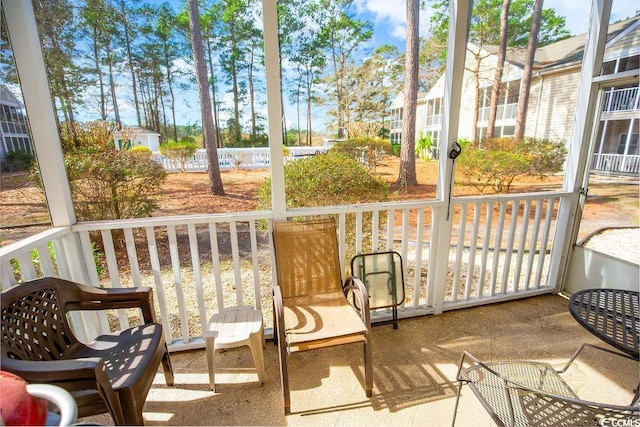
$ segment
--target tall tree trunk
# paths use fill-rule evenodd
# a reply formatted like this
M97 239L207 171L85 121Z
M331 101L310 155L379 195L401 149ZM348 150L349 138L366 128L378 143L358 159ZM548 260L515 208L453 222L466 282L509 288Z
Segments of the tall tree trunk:
M251 126L251 137L254 144L256 140L256 122L255 99L255 92L253 79L254 51L252 48L248 69L248 78L249 88L250 104Z
M98 83L100 94L100 98L99 102L100 106L100 112L101 118L104 122L107 118L106 105L106 99L104 87L104 80L102 71L100 65L100 59L97 37L97 31L94 26L93 31L93 53L95 66L98 79Z
M297 125L297 145L301 145L302 140L301 131L301 93L302 79L303 77L300 68L298 68L298 77L296 83L297 83L296 88L296 103Z
M415 162L415 130L417 103L418 81L418 55L419 45L418 40L419 18L419 0L407 0L406 18L407 22L405 68L406 77L404 84L404 98L401 151L399 173L396 183L404 189L408 186L413 186L417 185Z
M231 22L230 29L230 35L229 33L232 54L230 59L231 63L230 67L231 71L232 88L233 98L233 106L234 122L232 131L232 135L236 142L241 140L240 116L239 107L238 70L236 57L235 53L237 48L235 29L235 25Z
M211 44L210 37L207 37L206 41L207 43L207 50L209 66L209 71L211 86L211 97L215 131L218 147L222 147L221 143L222 139L220 133L220 126L218 114L218 110L216 92L216 83L214 69L213 57Z
M528 43L527 52L520 89L517 112L514 139L521 140L524 136L525 129L530 87L534 62L543 7L543 0L535 0L532 21L530 38Z
M312 144L312 106L311 108L312 100L312 84L311 67L308 67L306 74L306 88L307 94L306 98L307 106L307 128L306 145L311 146Z
M479 113L481 96L480 89L480 81L478 75L474 80L475 98L472 122L472 128L471 139L476 146L480 146L480 142L478 139L478 129Z
M500 41L496 68L494 76L494 80L492 85L489 111L488 124L486 135L487 138L492 138L494 135L498 103L503 72L506 55L508 34L508 17L511 0L503 0L501 15L500 36Z
M173 137L174 141L178 141L176 121L175 102L175 98L173 90L173 78L171 70L171 62L169 58L169 54L167 50L167 45L165 42L164 48L166 75L167 83L169 91L170 99L170 106L172 115L173 125ZM166 126L166 117L165 119L165 128ZM167 134L169 133L167 129Z
M138 126L142 126L140 109L138 97L138 90L137 85L136 74L134 71L133 58L131 48L131 41L129 25L126 13L125 0L121 0L120 4L121 8L122 19L124 28L124 32L128 66L131 76L133 97L134 99L134 105L136 110L137 124Z
M199 15L198 0L188 0L187 4L189 17L191 42L196 73L196 78L201 109L203 132L208 159L210 184L211 193L214 195L225 195L223 184L221 179L217 153L217 143L215 135L207 75L206 65L204 57Z
M117 99L115 85L115 81L113 71L113 62L111 49L110 45L111 41L109 39L105 45L106 50L110 89L112 99L112 103L114 110L114 116L117 128L118 129L122 128L121 118L120 117Z

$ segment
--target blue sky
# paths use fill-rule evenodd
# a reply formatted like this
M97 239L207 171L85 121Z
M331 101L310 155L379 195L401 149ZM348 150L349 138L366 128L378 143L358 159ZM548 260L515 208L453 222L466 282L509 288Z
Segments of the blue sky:
M362 17L369 20L375 24L375 44L391 43L397 45L402 49L404 48L405 26L405 1L390 2L389 0L355 0L356 9ZM559 16L565 16L567 27L573 36L586 32L589 19L591 1L587 0L544 0L544 8L554 9ZM640 3L635 0L614 0L611 15L612 22L634 15L636 10L640 9ZM425 35L430 16L429 9L429 4L421 14L421 35Z

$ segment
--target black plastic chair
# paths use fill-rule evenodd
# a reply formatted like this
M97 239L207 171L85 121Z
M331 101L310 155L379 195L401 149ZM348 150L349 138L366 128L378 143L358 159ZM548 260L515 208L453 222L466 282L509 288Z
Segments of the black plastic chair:
M58 278L46 277L15 286L1 293L1 328L2 332L1 361L3 370L14 373L30 383L46 383L59 386L70 392L76 400L79 417L109 412L117 425L143 425L142 408L159 366L162 362L166 384L173 385L174 376L161 324L155 323L151 288L102 289L83 285ZM104 310L120 308L141 308L143 325L96 337L91 343L85 345L76 338L67 319L67 312L77 310Z

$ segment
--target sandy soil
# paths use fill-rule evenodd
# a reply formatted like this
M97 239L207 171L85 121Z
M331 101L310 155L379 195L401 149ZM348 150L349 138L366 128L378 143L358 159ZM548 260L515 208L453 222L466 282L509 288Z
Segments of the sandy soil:
M157 196L157 207L152 216L161 216L251 211L256 209L258 189L269 176L269 170L234 170L221 172L226 196L215 196L210 194L207 173L170 173ZM42 191L31 184L24 174L2 174L0 181L0 247L39 231L50 222ZM591 182L579 237L584 238L590 233L607 226L637 226L639 209L638 188L638 179L594 177ZM419 185L400 193L394 184L398 171L398 158L386 158L373 172L382 179L392 184L391 200L427 199L435 197L437 177L437 162L416 161L416 168ZM519 179L514 183L512 192L548 191L561 188L562 176L557 175L543 181L530 178ZM458 196L479 194L475 188L456 184L454 194ZM29 224L41 224L35 227L23 227Z

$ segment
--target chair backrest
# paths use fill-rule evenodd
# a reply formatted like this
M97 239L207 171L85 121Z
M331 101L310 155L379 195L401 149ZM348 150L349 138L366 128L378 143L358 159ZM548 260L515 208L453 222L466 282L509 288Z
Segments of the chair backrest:
M297 222L277 221L273 223L273 235L277 274L277 283L281 290L283 298L313 295L341 291L342 287L342 280L335 222L330 218Z
M55 286L48 286L44 283L27 283L13 287L2 292L1 301L1 356L22 360L37 361L59 360L71 346L78 342L67 321L63 302L60 296L60 290Z

